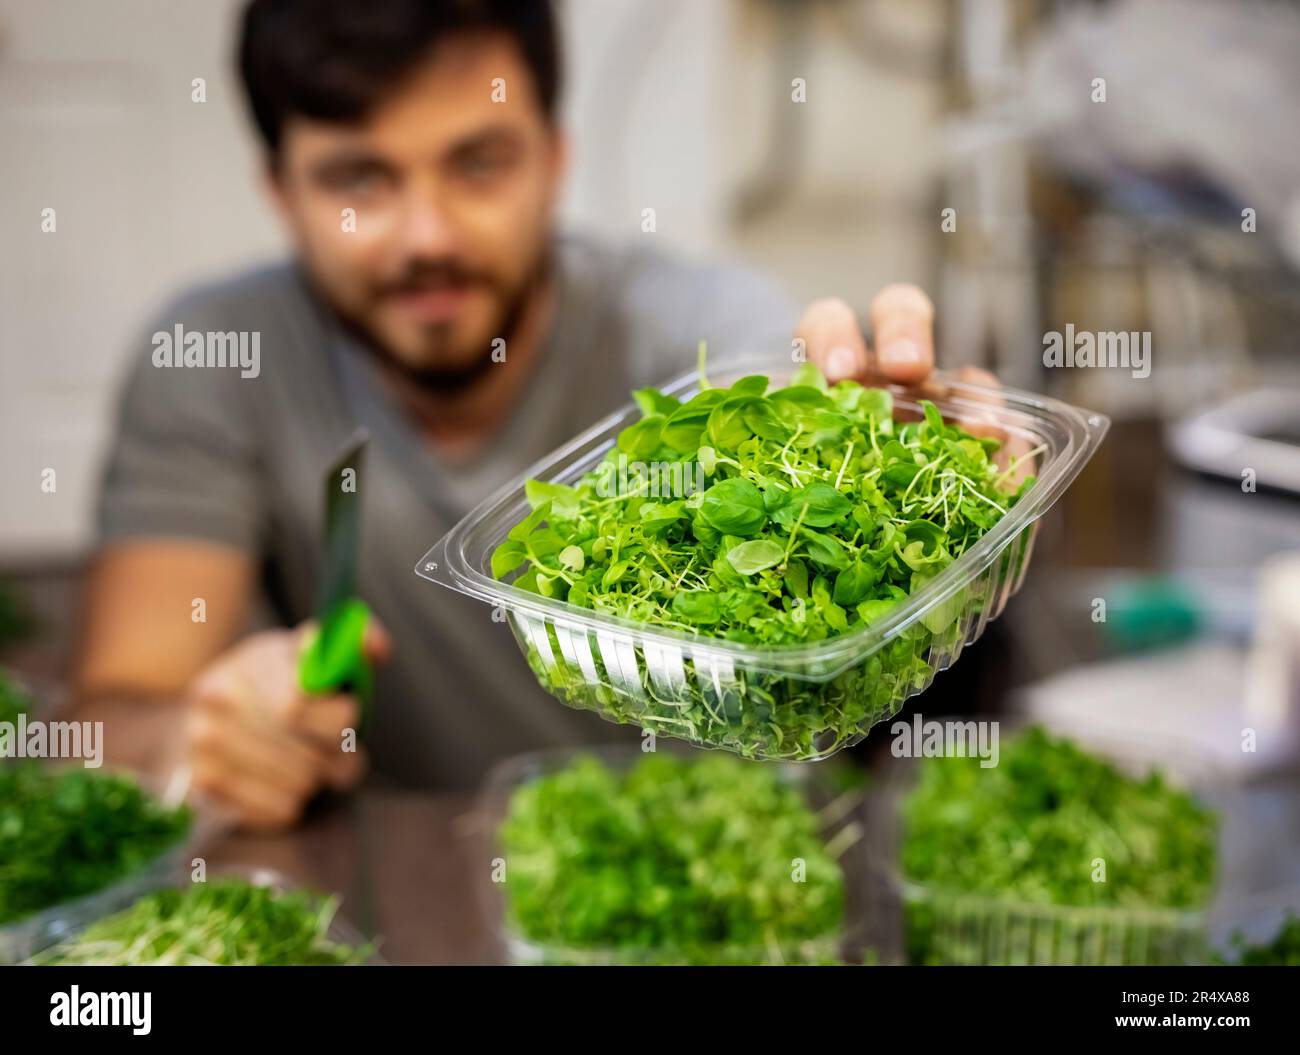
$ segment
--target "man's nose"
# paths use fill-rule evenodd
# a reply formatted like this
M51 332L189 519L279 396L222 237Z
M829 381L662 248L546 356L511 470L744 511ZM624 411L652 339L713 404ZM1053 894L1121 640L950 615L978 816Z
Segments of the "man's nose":
M410 254L436 256L453 255L457 247L455 227L449 214L436 197L427 193L411 194L406 202L402 214L399 234L404 248Z

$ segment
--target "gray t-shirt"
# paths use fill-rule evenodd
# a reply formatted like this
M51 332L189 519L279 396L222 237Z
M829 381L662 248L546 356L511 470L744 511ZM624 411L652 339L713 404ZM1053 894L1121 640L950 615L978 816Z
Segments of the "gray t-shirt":
M539 689L507 625L492 620L489 606L419 579L413 571L417 559L477 503L541 457L629 399L631 389L668 380L691 367L699 340L708 340L711 363L746 353L788 358L796 312L793 303L765 280L735 268L677 262L645 249L617 249L571 236L555 243L559 289L556 311L527 392L507 421L472 460L447 465L387 394L368 355L339 329L292 264L278 265L188 293L166 309L145 333L257 331L260 335L260 375L246 378L231 367L159 368L148 336L131 364L99 504L103 540L177 536L207 540L253 553L263 561L267 596L287 625L312 616L320 573L323 475L356 427L365 426L371 434L361 490L363 524L356 588L394 638L395 656L378 671L375 720L367 741L376 779L408 786L462 789L477 784L490 764L521 751L635 737L633 731L563 706Z

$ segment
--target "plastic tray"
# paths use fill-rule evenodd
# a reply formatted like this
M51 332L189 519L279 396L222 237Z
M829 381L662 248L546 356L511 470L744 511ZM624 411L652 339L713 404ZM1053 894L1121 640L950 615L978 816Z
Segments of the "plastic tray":
M497 837L515 790L544 775L561 770L579 756L594 756L615 772L624 772L644 756L638 746L617 745L594 748L561 749L520 755L496 765L490 773L477 802L473 817L482 883L478 884L485 910L510 961L518 965L679 965L689 960L671 948L573 948L529 940L508 925L506 900L501 885L491 881L492 861L505 856ZM710 950L693 949L689 961L699 966L702 958L710 964L778 965L787 964L827 964L861 960L864 923L858 896L861 890L863 844L860 840L849 846L840 859L845 879L845 917L841 930L818 938L761 948L719 945ZM851 824L857 796L836 797L815 772L804 767L785 766L780 775L803 791L812 808L828 812L821 834L827 842Z
M901 909L903 959L918 965L1121 965L1144 966L1206 963L1209 958L1210 901L1202 908L1078 906L1031 902L913 882L899 872L897 861L904 830L900 809L915 777L915 759L899 761L871 806L872 822L868 825L872 859L887 863L884 877ZM1053 734L1072 736L1083 748L1102 756L1130 774L1140 775L1154 768L1210 806L1218 795L1228 794L1212 764L1185 745L1165 744L1159 763L1141 755L1132 744L1103 735L1075 736L1070 731L1051 727ZM1004 736L1017 731L1018 721L1002 722ZM1220 858L1225 837L1220 829Z
M94 921L123 909L145 894L169 884L188 867L192 858L201 854L230 824L230 819L208 801L191 799L189 803L192 813L191 829L177 844L164 851L145 867L99 890L75 899L54 905L0 927L0 964L21 964L46 948L68 939ZM157 782L140 779L141 786L155 793L159 790Z
M861 739L872 725L893 715L907 698L924 690L999 615L1024 578L1038 519L1061 497L1103 438L1110 422L1104 416L1020 391L998 390L999 405L990 404L991 391L939 374L935 403L947 421L978 421L1040 450L1035 485L1000 522L955 562L880 620L852 633L809 644L762 647L633 622L530 593L491 577L492 551L530 510L523 487L528 478L571 484L601 461L621 430L641 416L633 403L603 420L526 471L474 509L421 559L414 570L422 577L501 607L541 686L568 705L703 746L727 749L751 758L802 760L824 758ZM761 360L735 363L710 371L712 383L721 388L748 374L765 373L777 386L787 383L793 370ZM917 392L890 385L897 416L920 416ZM698 375L692 372L663 387L666 393L685 398L698 390ZM701 698L709 718L698 721L682 717L687 705L697 714ZM783 743L792 726L799 727L801 744ZM783 731L776 715L796 715Z

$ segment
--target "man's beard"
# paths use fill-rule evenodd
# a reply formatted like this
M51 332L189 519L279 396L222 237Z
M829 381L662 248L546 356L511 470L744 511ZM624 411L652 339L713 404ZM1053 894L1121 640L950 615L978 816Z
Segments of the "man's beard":
M455 396L473 388L497 362L494 355L496 341L503 340L507 348L517 331L531 298L550 272L550 253L543 253L537 264L515 291L505 291L493 277L480 274L468 274L455 265L416 266L408 270L407 275L388 289L399 289L417 285L434 274L452 281L471 281L502 291L505 307L493 331L495 335L469 358L453 363L416 366L397 357L382 343L372 338L368 343L387 368L411 385L432 396L446 398ZM450 323L430 326L430 333L435 343L449 341L453 327Z

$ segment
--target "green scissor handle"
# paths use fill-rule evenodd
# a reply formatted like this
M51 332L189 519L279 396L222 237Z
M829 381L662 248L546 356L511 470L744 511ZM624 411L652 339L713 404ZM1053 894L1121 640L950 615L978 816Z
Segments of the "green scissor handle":
M366 627L370 614L367 604L358 598L348 598L337 604L325 617L309 639L299 659L298 673L300 686L304 692L314 695L343 691L355 694L361 700L360 735L369 724L373 693L373 674L363 648Z

